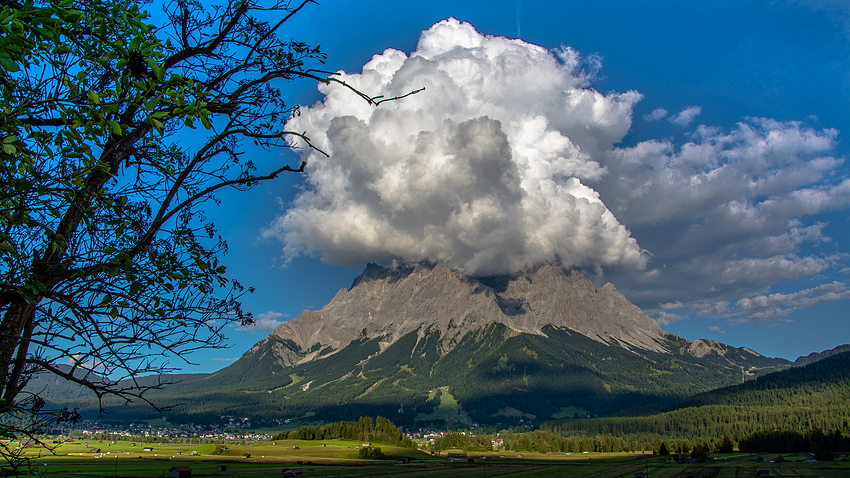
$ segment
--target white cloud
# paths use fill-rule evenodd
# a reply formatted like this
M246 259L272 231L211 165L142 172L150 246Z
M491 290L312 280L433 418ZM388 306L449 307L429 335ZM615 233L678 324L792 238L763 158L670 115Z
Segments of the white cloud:
M254 324L244 326L240 326L236 329L251 332L257 332L269 333L286 321L277 319L292 318L286 314L274 311L269 311L264 313L258 314L254 318Z
M830 253L826 222L806 217L850 207L850 185L841 158L835 156L838 132L764 118L747 118L730 129L701 125L686 133L687 143L651 139L628 147L617 146L630 129L638 92L604 94L589 88L600 65L566 46L554 52L517 40L481 35L470 25L450 18L423 32L416 50L409 55L391 48L372 58L358 74L340 73L340 78L362 91L393 97L424 87L424 92L373 108L339 85L320 86L325 98L287 123L287 129L308 132L315 145L330 153L330 159L303 148L302 157L307 160L307 184L290 207L263 232L282 241L286 259L307 253L336 264L431 260L475 275L509 272L558 256L566 264L606 273L604 277L664 325L692 314L743 320L765 320L822 301L845 299L844 291L822 292L817 285L799 291L801 299L783 306L748 308L736 305L743 298L755 299L785 281L817 277L845 267L846 258ZM671 116L660 107L644 118L648 121L667 119L686 128L702 110L693 105Z
M820 285L816 287L787 294L783 293L777 293L740 299L736 304L734 311L729 314L737 322L761 321L784 317L789 313L799 309L834 301L850 298L850 289L843 282L835 281L830 283Z
M658 324L664 326L683 319L683 317L679 315L673 313L669 313L665 311L660 311L655 314L654 317Z
M668 111L662 108L658 108L653 110L651 114L644 115L644 120L650 122L658 121L662 119L668 115Z
M322 87L324 102L303 110L285 126L290 130L308 131L314 144L330 153L330 159L304 149L309 185L296 199L293 206L264 232L283 241L286 257L315 253L328 262L345 264L400 259L409 261L432 260L472 274L505 273L557 257L571 265L643 267L645 259L639 246L586 182L602 179L607 172L593 159L622 139L631 125L632 106L642 97L635 92L603 94L585 87L593 74L581 70L581 56L567 47L554 53L519 40L481 35L470 25L450 18L423 32L416 50L410 55L391 49L373 57L360 74L341 74L341 78L358 89L393 97L425 86L422 93L373 108L340 86Z
M686 127L690 125L693 121L701 112L701 106L690 106L677 114L668 118L668 122L669 121L682 127Z

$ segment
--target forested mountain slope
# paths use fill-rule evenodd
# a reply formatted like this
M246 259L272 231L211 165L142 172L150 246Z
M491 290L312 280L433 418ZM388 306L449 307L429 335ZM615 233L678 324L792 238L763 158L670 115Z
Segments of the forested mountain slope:
M560 432L578 431L592 433L629 434L633 433L678 434L683 437L694 436L714 438L727 434L740 438L753 433L766 430L783 430L801 432L819 429L827 431L838 430L845 434L850 433L850 352L843 352L802 367L794 368L766 375L745 383L697 394L684 400L665 412L646 416L554 421L543 425L548 429Z

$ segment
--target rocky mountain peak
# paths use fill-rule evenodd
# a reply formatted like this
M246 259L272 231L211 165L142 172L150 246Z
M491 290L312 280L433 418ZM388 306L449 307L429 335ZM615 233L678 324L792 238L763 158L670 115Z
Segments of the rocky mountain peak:
M500 323L517 332L544 335L543 328L548 325L571 329L600 342L659 352L665 351L664 333L656 322L631 303L610 284L597 290L578 268L565 269L558 263L542 264L513 275L486 277L471 277L439 265L425 262L388 267L371 264L354 280L350 289L341 289L332 300L319 311L305 310L301 316L279 326L273 333L281 339L294 342L306 356L298 361L312 360L316 354L339 350L357 338L381 338L386 345L413 331L437 331L446 339L464 335L489 323Z

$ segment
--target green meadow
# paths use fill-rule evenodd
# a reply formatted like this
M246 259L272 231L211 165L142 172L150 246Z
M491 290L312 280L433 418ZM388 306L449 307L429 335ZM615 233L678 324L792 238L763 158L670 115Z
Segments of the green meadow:
M740 453L713 455L717 459L705 464L682 464L662 463L653 455L634 453L549 454L504 452L468 453L474 462L448 460L445 450L440 458L421 451L380 445L387 457L383 460L364 460L359 458L356 442L336 440L307 441L297 440L283 440L247 445L226 445L204 444L140 443L82 440L57 446L51 451L35 448L27 448L27 456L32 459L36 473L45 477L101 477L150 478L168 476L172 467L189 466L193 477L264 477L281 476L285 467L302 467L305 477L374 477L378 476L433 477L583 477L590 476L599 478L630 477L641 471L652 477L734 478L755 476L759 470L767 470L771 476L820 477L850 477L849 462L804 463L800 454L783 455L784 463L761 463L752 461L752 456ZM765 455L765 461L775 459L778 455ZM402 457L410 458L408 463L398 463ZM227 470L218 471L223 464Z

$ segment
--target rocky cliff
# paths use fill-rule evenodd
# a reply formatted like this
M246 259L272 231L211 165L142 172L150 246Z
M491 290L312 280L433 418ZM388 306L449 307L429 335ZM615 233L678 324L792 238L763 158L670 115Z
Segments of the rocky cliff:
M620 345L626 348L666 352L666 334L655 321L631 303L610 284L598 289L577 269L565 269L557 264L544 264L515 275L480 278L469 277L439 265L418 263L389 268L371 264L354 281L349 290L341 289L332 300L319 311L305 310L301 316L279 326L272 335L297 345L297 355L281 347L278 357L281 364L302 363L341 349L359 337L382 338L381 347L388 346L412 331L437 331L445 338L459 337L490 323L502 324L515 332L544 335L543 329L548 325L570 329L602 343Z

